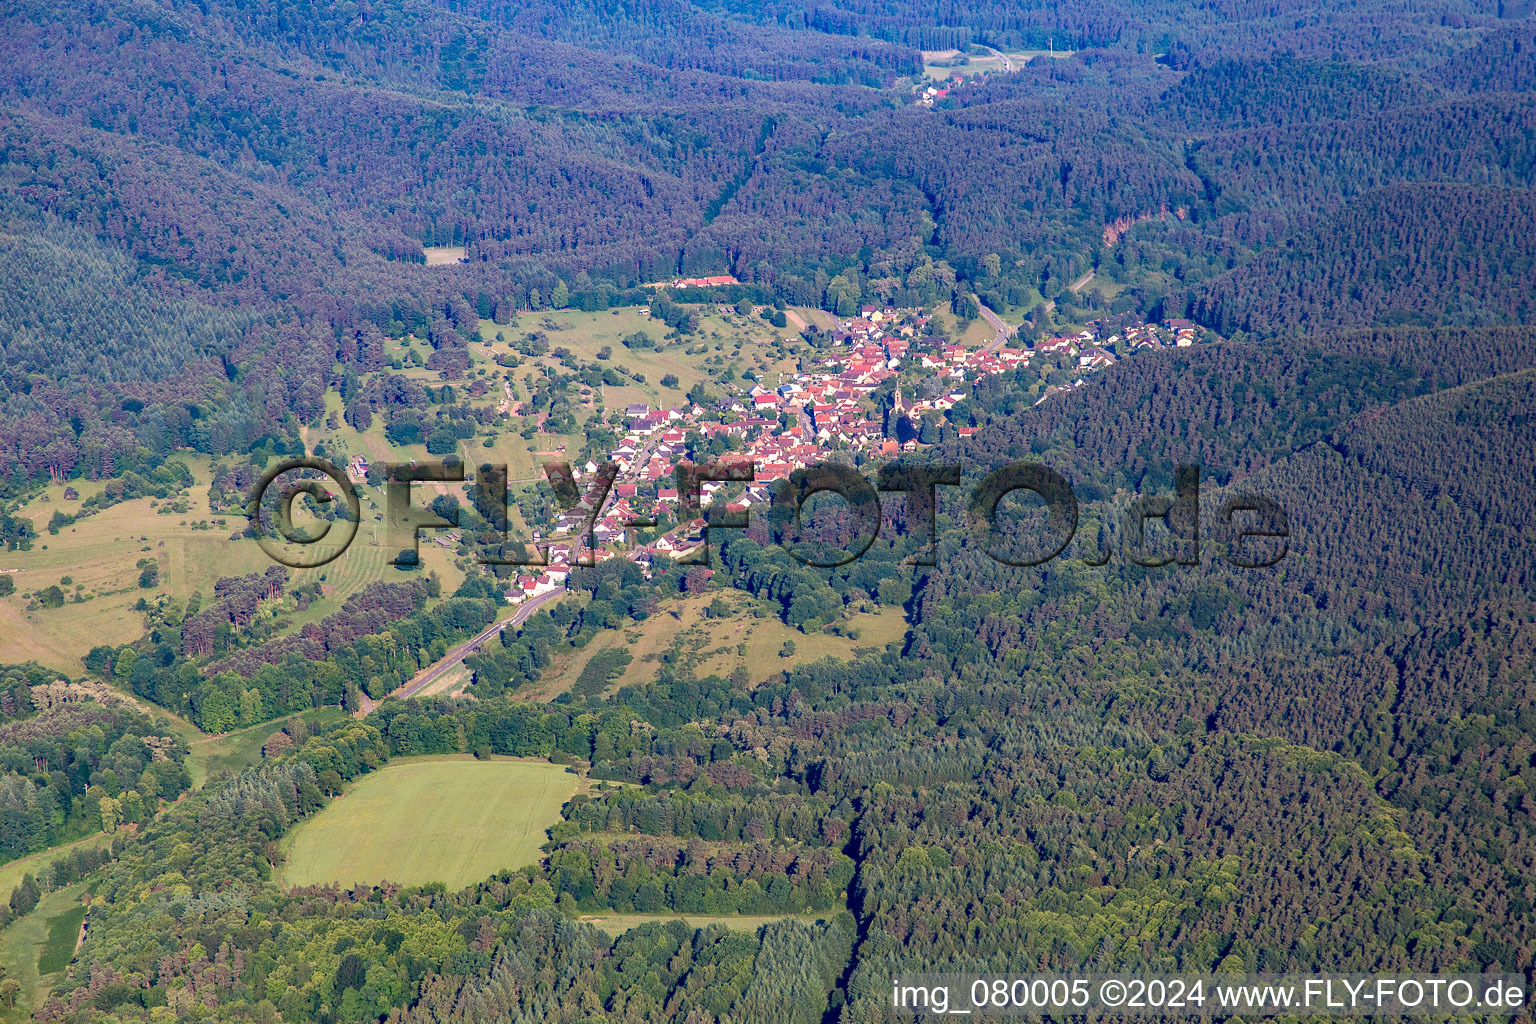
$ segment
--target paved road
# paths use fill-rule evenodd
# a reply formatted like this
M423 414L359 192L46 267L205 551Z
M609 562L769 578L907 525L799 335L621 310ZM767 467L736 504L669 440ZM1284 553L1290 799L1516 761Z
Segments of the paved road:
M515 614L489 627L470 640L454 648L440 660L419 673L409 682L389 695L396 698L408 698L420 692L447 672L460 664L469 655L475 653L483 642L511 626L520 625L536 610L547 602L557 599L566 593L565 588L560 587L523 603Z
M989 49L995 55L1003 60L1004 68L1005 72L1011 72L1015 70L1011 60L1007 55L996 49L988 46L983 48Z
M981 351L985 354L990 354L1001 348L1014 333L1016 329L1006 324L997 314L981 303L978 296L977 301L980 307L981 315L996 332L994 339L983 347Z

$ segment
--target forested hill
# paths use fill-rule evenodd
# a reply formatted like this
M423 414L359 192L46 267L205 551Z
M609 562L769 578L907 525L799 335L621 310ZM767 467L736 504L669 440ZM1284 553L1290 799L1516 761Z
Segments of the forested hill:
M991 411L985 429L962 448L964 456L992 462L1023 451L1037 452L1066 467L1075 485L1096 498L1119 488L1138 490L1149 473L1169 479L1167 466L1176 460L1197 461L1220 483L1249 474L1330 437L1364 414L1411 398L1536 368L1532 328L1402 328L1321 332L1285 345L1259 341L1177 351L1117 366L1068 401L1046 402L1026 413L1015 408L1012 384L1003 378L980 389L980 402Z
M1472 48L1452 56L1432 71L1433 77L1453 88L1474 92L1526 92L1536 88L1536 28L1527 21L1487 35Z
M1388 638L1423 627L1439 617L1521 597L1535 559L1528 549L1518 461L1530 426L1527 406L1536 359L1536 337L1528 327L1468 330L1341 332L1286 349L1224 345L1203 353L1172 353L1116 367L1100 383L1026 412L1014 410L1006 386L980 396L998 415L954 452L968 465L990 466L1029 454L1062 471L1083 501L1085 519L1107 525L1113 560L1102 569L1073 568L1065 561L1040 569L1055 600L1041 600L1041 587L1021 582L1032 574L1002 566L955 538L954 570L934 573L924 587L924 620L951 598L962 604L999 590L1024 593L1022 606L995 610L1013 640L984 628L994 655L1056 621L1075 589L1095 577L1118 581L1130 606L1094 591L1087 629L1096 637L1173 638L1189 627L1190 601L1218 595L1195 635L1219 645L1294 644L1299 653L1321 636L1329 649L1364 638ZM1170 493L1175 462L1200 465L1206 567L1197 572L1148 572L1123 558L1119 522L1128 494ZM1282 574L1234 569L1218 557L1221 539L1214 512L1225 494L1268 494L1288 512L1295 559ZM1086 531L1066 553L1097 557L1097 537Z
M0 16L0 526L50 576L0 576L13 600L55 601L92 645L98 596L114 597L140 642L103 637L81 663L214 732L292 712L281 732L236 738L258 766L190 781L183 745L117 705L45 707L51 683L14 669L0 688L0 852L12 857L123 823L101 863L72 860L52 880L92 870L85 939L67 914L50 942L67 962L26 1009L52 1024L678 1021L687 1024L875 1024L896 972L1536 972L1536 506L1530 501L1536 434L1536 7L1531 0L794 0L84 0L16 0ZM1081 500L1075 539L1055 561L1024 569L989 558L946 487L935 567L904 563L918 538L886 535L856 565L814 571L773 546L765 517L719 546L713 574L618 558L569 574L566 595L492 637L509 582L474 565L468 542L496 536L482 500L461 507L461 543L428 552L455 575L394 576L376 542L354 590L333 576L289 590L282 572L221 576L203 593L155 597L161 555L148 529L101 525L138 565L114 593L65 562L97 528L62 512L68 488L106 478L80 509L136 494L175 525L197 464L217 527L271 455L358 447L596 459L620 449L629 402L697 403L699 435L756 372L769 389L852 345L789 320L892 306L920 353L999 343L982 303L1036 353L1030 366L924 380L916 457L988 468L1036 460L1064 474ZM462 888L284 885L295 831L392 758L555 760L583 776L535 858ZM1201 468L1197 564L1135 565L1132 502L1173 493L1176 465ZM1218 509L1238 495L1266 496L1287 514L1286 558L1243 569ZM387 698L460 644L474 654L436 683L469 696ZM859 469L874 472L890 381L869 394ZM771 918L761 929L685 926L675 915ZM1004 510L1019 546L1039 538L1017 493ZM370 712L312 727L300 714L338 701ZM737 438L717 435L667 451L724 452ZM727 275L737 284L671 288L676 279ZM754 443L796 422L753 421ZM1137 554L1170 554L1156 529Z
M835 308L840 297L923 302L978 294L1043 334L1059 325L1045 307L1064 298L1082 318L1105 311L1194 316L1257 333L1332 325L1340 288L1365 294L1347 323L1521 323L1526 315L1505 279L1521 272L1521 239L1503 237L1528 211L1516 190L1531 190L1530 25L1516 5L1459 1L1412 13L1389 4L1193 7L1177 4L874 5L848 0L795 8L770 3L497 4L387 0L360 10L285 0L99 2L67 8L30 0L7 8L0 37L0 257L26 308L0 315L0 466L7 491L23 491L48 474L111 475L184 447L219 455L245 451L321 413L314 386L329 374L376 370L383 338L432 321L567 302L598 309L638 283L730 272L766 298ZM1448 267L1396 266L1402 244L1438 242L1412 225L1424 204L1492 247L1487 260ZM1009 49L1008 71L970 78L927 106L915 102L925 49L974 46L966 61ZM467 245L467 265L424 267L422 245ZM107 283L120 295L121 332L90 312ZM1098 286L1072 297L1062 290L1093 268ZM1054 46L1066 59L1015 52Z
M1242 1L1213 6L1197 6L1166 0L1145 3L1027 0L997 0L960 4L935 4L906 0L821 0L807 5L780 1L713 0L716 6L763 21L809 26L824 31L894 40L925 49L947 49L974 43L1021 49L1076 49L1117 46L1164 55L1179 64L1195 61L1214 50L1231 49L1263 53L1291 50L1317 55L1380 58L1385 52L1416 55L1448 45L1452 26L1479 22L1507 11L1512 18L1532 13L1524 5L1462 2L1432 8L1411 4L1390 14L1371 5L1302 2L1278 5Z
M1006 388L986 396L997 417L952 454L983 465L1026 457L1062 470L1082 496L1087 536L1045 567L1011 570L982 555L956 522L938 568L927 577L908 651L953 692L904 694L939 720L894 763L873 734L838 739L825 769L838 781L894 786L858 823L865 938L849 994L874 1000L887 974L907 963L1111 963L1140 942L1140 962L1278 970L1299 963L1523 963L1531 944L1528 886L1536 861L1530 802L1532 585L1536 578L1526 454L1536 442L1536 340L1528 329L1401 330L1340 333L1288 348L1222 346L1205 353L1171 353L1114 369L1098 383L1033 410L1012 409ZM1200 566L1145 569L1128 563L1117 522L1130 494L1172 494L1172 462L1200 462L1208 473L1200 501L1204 552ZM1213 511L1231 493L1266 494L1288 512L1290 555L1271 570L1242 570L1224 563ZM964 908L978 887L990 894L985 916ZM921 864L905 850L943 850Z
M1536 276L1536 241L1528 227L1536 220L1536 192L1460 185L1398 185L1362 196L1334 215L1249 264L1213 281L1193 305L1194 316L1224 332L1289 333L1352 325L1529 323L1536 314L1530 283Z
M1338 60L1301 59L1292 53L1264 59L1244 58L1225 59L1199 67L1145 108L1148 116L1172 124L1215 131L1356 119L1398 108L1426 104L1438 97L1438 90L1423 79L1387 66Z

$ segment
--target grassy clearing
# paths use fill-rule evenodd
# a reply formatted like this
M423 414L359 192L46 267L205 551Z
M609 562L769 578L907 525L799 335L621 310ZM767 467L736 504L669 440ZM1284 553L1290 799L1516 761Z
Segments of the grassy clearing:
M190 513L161 515L149 498L120 503L51 535L43 528L55 510L78 511L78 502L61 503L34 498L23 511L38 521L40 535L30 551L0 552L0 568L11 569L17 592L0 600L0 662L35 661L69 672L81 671L80 657L96 644L118 644L133 641L143 634L143 616L133 608L140 598L154 599L159 592L184 597L204 585L211 594L212 566L237 572L243 559L228 550L234 525L194 531L190 523L209 519L205 487L194 487ZM61 608L28 610L23 594L57 585L70 596ZM138 560L154 558L160 565L161 586L150 589L138 587ZM211 561L201 554L189 557L185 547L190 544L202 551L218 548L219 558ZM264 559L255 543L245 543L252 555Z
M473 671L462 662L457 666L446 672L431 684L422 690L417 692L416 696L435 696L456 694L469 686L473 679Z
M474 465L486 462L503 464L508 467L509 480L542 483L544 479L541 468L542 463L556 459L575 462L584 440L582 434L560 434L538 433L531 439L524 439L517 430L509 427L494 434L492 449L487 449L477 441L467 449ZM516 535L527 537L527 532L517 532L517 527L522 526L520 519L513 524ZM509 512L516 514L515 506L510 506Z
M679 914L613 914L582 916L579 920L597 927L614 937L647 923L680 920L692 928L701 929L712 924L722 924L733 931L754 932L764 925L783 920L794 919L811 922L827 919L825 915L750 915L730 916Z
M985 319L979 316L968 322L963 322L953 314L950 304L946 302L935 307L934 320L950 339L968 349L979 349L994 340L995 332Z
M46 919L47 934L38 959L37 967L39 975L46 976L63 970L73 958L86 912L84 904L78 904L58 914Z
M343 796L301 826L283 843L287 859L281 878L290 886L333 883L345 886L389 881L409 885L440 882L455 890L479 881L498 871L536 862L548 828L559 820L561 807L578 790L579 777L547 762L502 758L480 761L463 754L398 760L352 784Z
M788 308L787 312L791 321L797 318L808 326L815 326L825 331L837 330L840 326L840 322L834 314L828 311L817 308L796 306Z
M635 371L645 377L644 382L602 388L605 408L612 410L632 401L667 407L680 405L686 392L696 383L710 384L730 368L738 374L747 369L770 371L792 367L792 361L772 358L768 350L773 342L798 346L798 328L793 324L777 329L759 317L720 312L718 306L689 306L700 313L699 330L681 339L665 342L663 350L626 348L621 340L640 331L660 343L668 332L666 325L645 315L638 306L594 312L567 310L524 313L514 325L498 326L488 321L482 322L482 335L491 340L482 354L488 361L501 351L511 351L511 342L532 331L544 331L551 348L566 348L582 361ZM528 369L534 365L558 366L559 361L550 356L526 361L514 375L520 381L526 380ZM834 321L821 311L796 310L802 319L828 326ZM679 379L676 387L662 387L660 380L671 373ZM598 358L604 346L612 350L608 360ZM499 331L508 339L506 343L493 341Z
M189 524L208 517L205 486L193 489L194 510L186 515L159 515L148 498L124 502L52 535L43 532L30 551L0 552L0 568L14 568L15 594L0 599L0 663L35 661L69 674L83 673L82 657L95 645L129 643L144 635L145 616L133 606L142 598L152 603L164 597L184 602L198 591L209 601L217 578L265 571L273 563L253 540L230 540L230 535L245 526L243 518L226 518L227 526L195 531ZM397 551L385 544L383 524L366 513L357 538L341 558L319 569L292 571L294 583L316 581L325 585L324 597L282 617L295 629L337 611L345 600L372 582L404 580L407 576L391 564ZM440 574L446 594L457 588L464 575L453 554L429 542L421 544L424 569ZM68 599L62 607L29 609L23 594L53 585L73 594L78 584L83 601ZM138 560L153 557L160 566L160 586L148 589L138 587Z
M1028 61L1040 56L1059 58L1070 58L1075 51L1065 50L1023 50L1004 53L996 50L987 53L966 55L962 64L960 50L921 51L924 65L924 78L928 80L945 80L958 75L966 78L987 74L1005 73L1020 70Z
M84 839L50 848L0 866L0 899L6 899L21 882L24 875L29 873L36 877L47 864L55 862L76 849L86 849L103 847L109 844L110 838L106 833L98 833Z
M220 771L237 771L258 764L262 757L261 751L267 737L278 731L292 719L302 717L315 729L342 722L347 716L340 708L327 707L295 715L287 716L255 726L219 735L203 735L189 741L190 754L188 766L194 788L200 788L208 777Z
M614 310L593 312L566 310L522 314L516 326L499 327L488 322L482 324L482 335L493 339L497 331L503 332L510 341L532 331L541 330L547 335L551 348L567 348L585 363L597 363L636 371L647 379L634 387L646 394L648 403L680 404L687 390L707 376L698 366L699 359L685 355L684 347L670 342L663 351L625 348L622 343L623 338L642 331L658 343L669 330L665 325L642 314L639 307L625 307ZM679 386L663 388L659 380L668 373L679 377ZM605 346L611 349L610 359L600 360L597 353ZM547 365L558 365L558 360L542 359ZM511 346L496 345L495 350L501 351ZM616 404L610 400L606 404L612 409Z
M82 658L94 645L132 643L144 634L144 615L134 607L141 598L153 603L163 597L185 602L195 591L210 599L217 578L265 571L273 562L252 539L230 540L246 525L243 517L212 513L207 503L208 460L178 456L193 470L194 482L187 495L188 512L161 514L168 504L147 498L123 502L49 535L45 526L55 511L77 512L80 503L63 501L63 487L54 485L32 499L21 511L35 521L40 533L31 550L0 552L0 569L9 569L17 592L0 600L0 663L37 662L74 675L83 672ZM364 488L363 521L353 545L336 561L319 569L293 571L294 582L318 581L326 586L325 596L303 611L284 616L293 629L335 612L347 598L374 581L405 578L390 563L397 552L387 546L382 520L383 496ZM464 579L453 555L430 543L422 545L425 571L437 571L448 594ZM24 594L57 585L69 595L62 607L29 609ZM154 588L140 588L138 561L148 558L158 562L161 582ZM83 496L101 483L76 481Z
M880 649L904 637L907 625L900 607L857 613L838 623L846 636L823 632L804 634L783 624L767 607L736 591L728 591L695 596L667 603L662 613L619 630L604 633L581 650L561 655L526 694L546 699L571 688L590 661L608 651L626 651L633 659L609 685L609 690L651 680L665 661L699 674L728 676L739 667L746 669L752 681L760 681L770 673L829 657L849 659L858 648ZM704 613L717 595L733 608L729 617L709 618ZM795 643L792 656L781 655L787 641Z
M53 921L78 907L87 884L79 883L46 895L33 912L19 919L0 933L0 963L6 967L6 976L17 980L22 987L16 1008L1 1014L0 1018L8 1021L28 1019L31 1010L45 1002L53 978L39 973L39 958L49 947ZM71 957L79 926L77 917L74 932L69 938Z

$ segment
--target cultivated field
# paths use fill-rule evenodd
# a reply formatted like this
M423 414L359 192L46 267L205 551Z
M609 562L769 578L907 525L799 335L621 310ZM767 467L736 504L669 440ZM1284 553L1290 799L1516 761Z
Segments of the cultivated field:
M579 777L547 762L502 758L480 761L465 755L400 759L350 785L344 795L296 830L284 843L287 860L280 877L289 886L335 883L344 886L390 881L411 886L439 881L452 890L477 882L500 870L519 867L537 861L549 827L559 821L561 807L578 790Z

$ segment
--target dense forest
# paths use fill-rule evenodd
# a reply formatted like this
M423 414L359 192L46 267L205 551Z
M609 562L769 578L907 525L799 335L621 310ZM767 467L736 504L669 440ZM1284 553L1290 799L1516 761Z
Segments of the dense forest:
M383 337L451 316L457 302L515 311L566 301L597 309L639 282L726 271L789 302L831 307L908 288L926 302L977 291L1007 305L1054 298L1088 268L1111 271L1131 305L1258 332L1330 325L1345 291L1368 296L1349 323L1519 323L1525 195L1533 185L1528 101L1531 31L1517 5L1454 4L1432 18L1303 4L1291 14L1239 3L1220 17L1176 4L921 7L840 3L783 10L773 4L495 5L397 0L371 7L364 27L320 5L234 2L93 5L79 12L31 2L7 12L0 91L0 257L10 284L0 306L0 473L12 494L48 477L109 476L184 447L223 456L277 443L322 412L323 387L377 366ZM922 68L918 48L1050 46L1078 53L972 81L930 109L910 103L901 85ZM1386 266L1378 249L1438 245L1436 223L1490 250L1455 266ZM421 245L467 244L467 265L424 268ZM1392 191L1392 185L1451 183L1463 190Z
M775 673L752 686L663 669L656 683L542 704L511 699L386 703L366 721L297 740L285 754L162 815L108 867L88 944L48 1017L140 1019L159 1007L232 1019L288 1018L579 1019L590 1016L813 1021L883 1019L889 973L915 964L957 970L1531 970L1536 838L1533 834L1531 526L1523 492L1536 380L1528 328L1340 331L1288 349L1230 345L1125 363L1093 388L1024 415L1004 382L975 399L984 427L956 453L979 465L1028 451L1062 468L1104 523L1125 491L1168 491L1175 457L1212 466L1202 501L1239 488L1271 495L1289 512L1298 557L1281 572L1240 572L1209 556L1198 572L1061 561L1030 570L1002 567L965 544L959 519L941 514L943 557L913 598L916 623L902 651ZM354 778L398 757L456 751L540 756L589 764L600 788L569 803L540 864L449 895L436 888L282 892L270 882L281 836ZM794 911L823 923L782 922L751 936L652 924L613 938L570 920L595 908L685 912ZM645 615L670 595L608 568L586 581L609 614ZM519 637L533 650L561 636L530 625ZM198 899L162 885L170 870ZM529 989L559 963L560 983ZM720 573L707 586L749 585Z
M188 752L184 740L157 726L117 694L98 684L74 684L34 664L0 669L0 817L0 857L7 861L99 831L114 833L122 825L136 826L151 819L164 803L176 800L191 783L183 763Z

